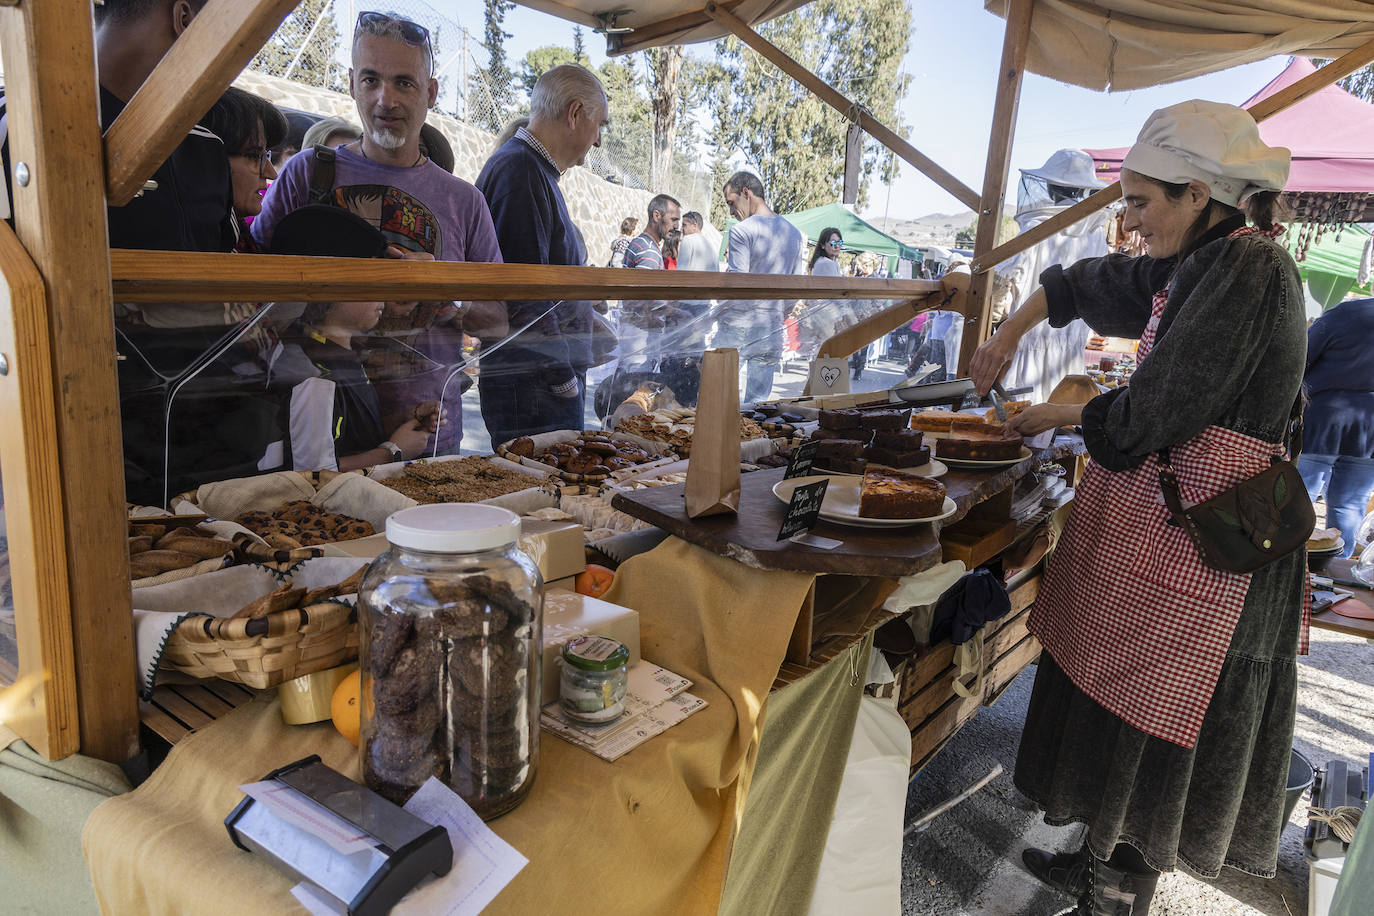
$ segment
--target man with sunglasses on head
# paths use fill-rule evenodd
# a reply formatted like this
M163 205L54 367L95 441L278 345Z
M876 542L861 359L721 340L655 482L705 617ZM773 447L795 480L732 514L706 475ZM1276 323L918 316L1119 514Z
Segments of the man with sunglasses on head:
M421 152L421 132L439 89L434 76L430 32L421 25L392 13L365 11L358 15L353 38L350 88L364 132L361 138L331 150L320 146L292 156L265 197L262 213L251 228L258 243L270 250L275 229L285 215L310 203L343 207L378 227L388 243L388 257L418 260L501 262L501 252L485 202L474 186L452 175ZM403 378L374 378L385 417L418 412L434 419L435 434L424 454L456 452L462 437L461 414L462 379L453 372L462 361L460 320L451 303L415 311L430 324L405 340L370 337L365 347L401 346L422 351L433 370ZM444 424L438 422L433 402L442 400Z
M591 147L600 145L602 132L609 122L607 98L598 77L577 64L563 64L542 74L531 91L531 120L492 155L476 181L492 213L505 262L581 266L587 263L587 251L558 186L561 173L583 162ZM592 305L588 301L509 302L509 323L512 331L530 325L503 349L483 359L479 391L483 415L493 443L551 430L583 428L585 374L592 362Z

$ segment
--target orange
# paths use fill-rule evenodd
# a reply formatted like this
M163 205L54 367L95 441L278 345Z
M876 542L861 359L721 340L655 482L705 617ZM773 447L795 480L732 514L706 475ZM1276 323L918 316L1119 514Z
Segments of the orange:
M360 670L355 670L340 683L334 692L331 701L331 711L333 723L338 731L355 746L359 745L360 725Z
M588 564L584 572L578 574L575 579L575 589L577 593L595 598L599 598L608 591L614 580L615 572L603 566L594 564Z

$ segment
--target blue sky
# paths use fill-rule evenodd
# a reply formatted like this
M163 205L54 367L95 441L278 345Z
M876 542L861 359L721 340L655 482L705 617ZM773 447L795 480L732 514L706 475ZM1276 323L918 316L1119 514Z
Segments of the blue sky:
M904 69L913 76L911 91L902 106L912 144L976 191L981 190L1004 24L974 0L912 0L913 34ZM1060 147L1099 148L1129 145L1152 110L1196 97L1239 105L1283 70L1288 58L1274 58L1212 75L1153 88L1122 93L1099 93L1029 74L1024 81L1013 149L1010 202L1014 202L1016 169L1037 167ZM873 184L865 217L915 217L934 212L961 212L964 206L905 163L889 197L884 186ZM517 6L506 19L508 57L517 60L536 46L572 43L572 23ZM436 6L480 37L483 21L481 0L432 0ZM595 64L605 59L602 37L584 31L585 43ZM710 44L689 47L689 54L710 55Z

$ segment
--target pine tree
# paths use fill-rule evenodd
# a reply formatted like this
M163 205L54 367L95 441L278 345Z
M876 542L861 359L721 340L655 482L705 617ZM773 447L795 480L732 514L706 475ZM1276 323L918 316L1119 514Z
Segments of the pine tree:
M250 63L250 68L287 78L305 85L347 91L347 71L338 61L340 35L330 0L302 0L283 22Z
M499 132L514 109L514 77L508 66L504 43L511 35L503 30L505 15L516 6L512 0L484 0L484 45L488 54L488 64L480 80L485 82L485 93L480 86L473 89L478 96L473 107L476 122L493 132Z
M574 36L573 51L573 58L575 62L584 66L589 66L590 62L585 50L583 35L583 31L581 26L574 26L573 31Z

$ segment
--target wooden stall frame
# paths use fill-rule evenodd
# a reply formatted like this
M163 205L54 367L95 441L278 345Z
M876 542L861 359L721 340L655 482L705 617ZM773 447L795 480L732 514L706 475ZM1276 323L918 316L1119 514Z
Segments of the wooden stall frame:
M124 539L112 535L124 526L114 339L111 312L111 268L115 267L120 298L164 302L179 291L200 289L208 299L264 288L263 282L229 282L255 266L242 256L115 252L109 257L103 205L135 192L186 127L196 106L219 95L294 4L283 0L212 0L145 83L146 94L109 129L110 173L104 174L89 0L3 0L0 4L0 49L6 62L12 168L24 163L30 180L14 182L16 234L45 283L45 297L15 296L15 326L48 328L47 364L28 368L51 385L63 527L36 532L34 550L17 556L20 577L53 572L38 559L61 553L67 561L68 608L36 606L44 626L59 634L64 615L70 624L82 752L107 759L126 759L137 749L137 711ZM650 285L611 277L594 269L464 265L471 275L448 273L458 265L368 263L372 283L350 274L333 259L313 259L270 281L317 299L364 286L383 298L390 292L444 288L446 299L530 299L518 291L561 282L559 297L617 298L633 289L638 299L709 292L711 298L760 298L762 284L771 284L772 297L929 299L936 290L917 281L787 280L710 274ZM752 47L848 116L855 108L841 95L760 37L732 13L735 2L704 3L701 13L728 26ZM862 122L875 137L960 199L981 211L1006 178L985 175L980 197L879 123L867 117ZM1373 42L1347 53L1311 77L1255 107L1271 115L1374 59ZM979 274L1065 225L1051 220L1016 240L1021 247L976 248L975 269ZM1004 70L991 137L1010 137L1020 76ZM1033 0L1020 0L1008 20L1003 62L1016 62L1017 36L1033 12ZM963 350L963 365L989 331L987 296L979 314L969 315L977 334ZM613 38L613 52L651 46L655 25L639 30L647 39ZM1110 192L1101 192L1060 217L1076 219L1109 202ZM46 740L30 741L57 757L71 745L50 729ZM44 660L46 684L61 678L60 663Z

